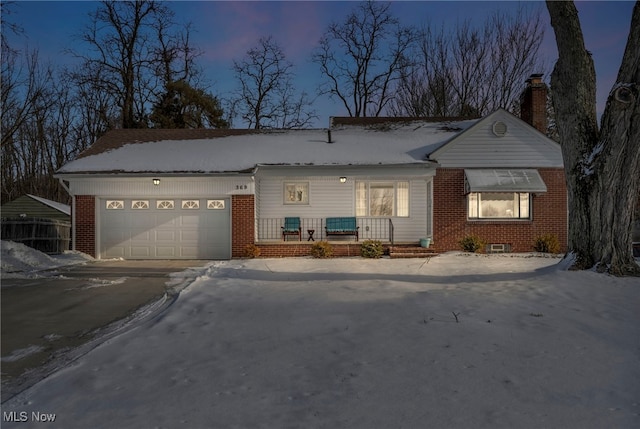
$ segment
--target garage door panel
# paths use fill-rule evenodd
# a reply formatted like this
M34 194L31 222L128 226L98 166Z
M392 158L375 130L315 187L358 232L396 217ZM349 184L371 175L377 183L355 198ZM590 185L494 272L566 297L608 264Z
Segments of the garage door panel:
M176 257L176 248L173 246L163 246L159 245L155 247L156 251L156 257L164 259L171 259Z
M206 199L199 199L199 209L160 209L155 199L150 201L147 209L132 209L132 200L123 200L122 208L109 210L103 199L101 203L100 218L100 253L102 257L115 257L129 259L229 259L231 255L230 234L230 204L226 201L225 209L211 210L206 209Z
M176 236L176 231L172 230L156 230L155 233L155 240L157 243L160 242L175 242Z
M181 252L181 257L188 259L196 259L199 257L196 255L200 254L198 247L181 246L180 248Z
M155 215L156 222L154 223L160 228L174 228L177 224L177 214L172 213L168 214L161 213Z
M179 219L181 228L182 227L198 227L200 224L201 216L190 214L188 215L182 215ZM201 211L203 212L203 214L208 212Z
M121 246L109 246L107 250L106 254L103 254L104 257L109 258L125 258L126 254L125 249L125 247Z
M137 230L133 229L132 231L131 229L131 240L135 242L142 241L147 242L151 242L151 231L147 230Z
M148 258L153 255L151 255L151 248L148 246L131 246L131 257L134 258Z
M192 230L180 230L179 232L180 240L178 240L182 243L191 242L196 242L200 239L200 235L198 231Z

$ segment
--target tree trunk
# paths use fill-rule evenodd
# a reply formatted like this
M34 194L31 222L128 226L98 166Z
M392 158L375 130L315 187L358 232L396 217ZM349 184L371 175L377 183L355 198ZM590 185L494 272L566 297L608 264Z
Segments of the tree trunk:
M586 269L596 266L599 272L606 271L615 275L640 275L640 268L635 262L632 255L631 231L634 209L640 189L640 151L637 146L640 138L640 4L635 4L629 37L617 81L610 93L602 120L602 129L598 130L596 110L595 84L595 71L590 52L586 50L576 8L573 2L546 1L556 38L559 57L551 77L552 97L563 154L569 199L569 251L575 254L575 269Z

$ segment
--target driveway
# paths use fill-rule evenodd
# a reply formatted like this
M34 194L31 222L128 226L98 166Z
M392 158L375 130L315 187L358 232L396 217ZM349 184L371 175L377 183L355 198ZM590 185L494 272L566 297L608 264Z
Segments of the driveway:
M2 279L1 304L2 400L27 387L52 372L61 365L90 350L114 333L126 328L128 322L162 310L170 302L187 278L181 277L171 280L169 274L183 271L187 268L206 265L206 261L94 261L85 265L67 267L39 274L45 277L22 279Z

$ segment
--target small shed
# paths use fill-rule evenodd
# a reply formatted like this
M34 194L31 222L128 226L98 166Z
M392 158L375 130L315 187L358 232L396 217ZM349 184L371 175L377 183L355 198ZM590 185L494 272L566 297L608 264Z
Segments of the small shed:
M60 253L70 249L71 210L70 206L32 195L27 194L2 206L0 212L1 218L1 239L18 242L46 253Z
M40 197L28 194L26 194L12 201L2 205L0 215L4 218L32 218L53 219L67 222L71 222L71 210L70 206Z

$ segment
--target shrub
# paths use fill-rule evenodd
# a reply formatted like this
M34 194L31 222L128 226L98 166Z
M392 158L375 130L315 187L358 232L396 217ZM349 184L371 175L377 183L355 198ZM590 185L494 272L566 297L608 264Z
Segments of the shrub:
M560 244L558 239L556 235L552 234L545 234L537 237L534 241L534 246L535 251L540 252L547 253L551 253L555 254L560 252Z
M315 258L330 258L333 254L333 249L331 244L326 241L320 241L313 244L311 248L311 255Z
M259 256L260 256L261 252L260 248L259 248L254 244L249 244L245 246L244 251L244 257L249 258L255 258Z
M382 242L377 240L366 240L361 243L361 256L367 258L372 258L376 259L381 257L384 253Z
M480 253L484 252L486 245L486 241L479 237L475 235L468 235L461 239L458 243L461 247L463 251L469 252Z

